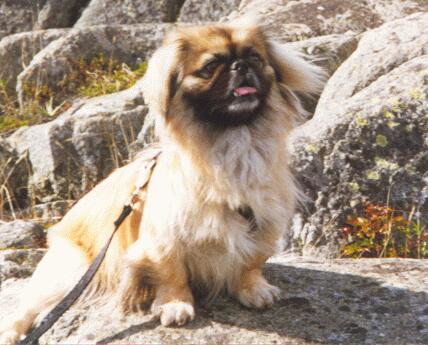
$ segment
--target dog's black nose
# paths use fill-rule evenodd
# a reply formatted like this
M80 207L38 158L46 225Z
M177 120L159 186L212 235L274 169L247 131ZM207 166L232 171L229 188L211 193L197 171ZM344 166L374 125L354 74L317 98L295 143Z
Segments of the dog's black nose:
M233 72L234 71L238 72L242 74L247 72L248 71L248 67L247 63L243 60L240 59L233 62L230 68Z

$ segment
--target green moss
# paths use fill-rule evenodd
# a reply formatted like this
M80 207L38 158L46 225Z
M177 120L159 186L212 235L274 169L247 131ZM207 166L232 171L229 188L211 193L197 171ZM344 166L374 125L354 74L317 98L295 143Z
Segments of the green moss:
M380 176L378 172L373 170L368 170L366 173L366 177L370 180L379 180L380 178Z
M364 126L368 125L368 120L360 115L357 115L355 121L358 126Z
M389 111L385 110L384 113L384 117L388 119L395 119L395 115Z
M407 126L406 124L405 131L408 133L410 133L414 130L415 126L414 124L408 124Z
M312 144L308 144L305 146L305 150L310 153L314 153L315 154L319 152L319 147L316 146Z
M348 182L348 187L350 191L354 193L358 192L360 187L359 187L358 183L354 182L350 182L349 184Z
M388 145L388 141L386 137L383 135L380 134L376 136L376 143L378 146L385 147Z
M136 81L144 75L147 68L147 63L142 63L132 69L127 65L113 62L112 60L106 61L101 57L96 57L88 66L84 66L81 70L76 73L83 79L77 89L77 95L80 96L89 98L108 94L121 91L134 85ZM68 83L70 79L74 79L75 75L70 75L63 83Z
M411 176L412 176L416 175L417 171L416 171L415 167L410 164L406 164L404 168L408 175Z
M361 203L360 200L354 199L350 201L350 206L353 208L355 208Z
M400 125L400 123L393 121L388 121L387 123L388 127L392 129Z
M398 169L399 167L400 166L396 163L391 162L386 160L383 158L379 157L375 157L375 162L377 167L383 169L391 170L393 171Z
M5 132L10 131L17 128L28 125L28 120L21 120L15 117L16 116L7 115L4 115L0 116L0 132Z
M388 103L391 107L392 111L396 112L396 113L400 111L400 110L403 105L401 101L396 97L393 97L387 100Z
M413 88L415 89L410 90L410 96L413 100L417 100L421 99L423 95L422 91L418 88Z
M21 108L18 103L16 97L12 96L7 88L5 81L0 81L0 133L10 132L20 127L34 124L46 121L48 113L42 108L37 100L33 100L29 101Z

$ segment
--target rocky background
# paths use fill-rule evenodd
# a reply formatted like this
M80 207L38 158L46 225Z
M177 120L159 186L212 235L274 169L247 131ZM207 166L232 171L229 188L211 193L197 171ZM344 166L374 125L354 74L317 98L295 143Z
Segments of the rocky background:
M200 306L198 319L182 330L161 328L147 316L113 317L110 312L70 311L44 339L44 343L190 343L383 344L428 344L428 268L425 260L375 259L356 260L334 259L341 256L408 256L410 246L416 247L413 257L427 258L428 190L428 1L424 0L218 0L2 0L0 5L0 316L4 317L16 301L16 295L44 253L46 229L60 218L79 198L116 167L123 165L145 144L154 140L152 122L143 99L139 81L149 56L161 41L163 33L174 25L223 21L251 14L257 15L275 38L301 52L328 72L329 79L319 99L304 100L311 114L294 132L291 140L292 166L306 196L294 218L284 254L271 260L266 269L269 278L283 288L283 297L276 308L262 313L247 310L224 298L210 307ZM405 250L399 255L399 235L390 235L396 227L404 238ZM375 227L386 236L386 241L378 243ZM114 86L110 90L103 87L112 77ZM97 83L86 86L95 78Z

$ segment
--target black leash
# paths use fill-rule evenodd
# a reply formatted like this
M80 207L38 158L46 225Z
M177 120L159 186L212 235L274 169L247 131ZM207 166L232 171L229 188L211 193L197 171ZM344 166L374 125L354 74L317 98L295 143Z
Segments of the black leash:
M161 150L154 149L142 157L148 159L145 168L145 173L137 183L136 188L130 199L123 208L119 216L114 222L114 229L103 248L91 264L86 272L79 281L67 295L47 314L38 326L28 333L28 334L23 340L19 341L17 345L30 345L37 344L38 339L48 330L52 327L57 320L67 311L80 296L84 290L89 284L97 272L105 256L115 234L123 222L132 211L137 199L141 197L140 193L147 185L149 181L153 167L155 166L157 157L161 154ZM248 206L244 205L238 209L238 213L250 223L250 232L256 231L257 227L253 210Z
M40 325L35 328L22 340L18 342L18 345L30 345L36 342L71 306L79 297L91 281L98 270L104 258L115 233L126 218L132 211L132 205L125 205L120 215L114 223L115 227L104 247L96 257L86 272L74 287L45 317L40 324Z
M98 270L104 258L114 236L120 226L126 218L132 211L135 204L146 197L141 195L142 190L147 186L153 169L156 163L156 160L161 153L159 148L146 149L140 158L146 161L145 166L143 170L144 174L139 178L136 185L136 189L132 194L129 201L124 206L120 215L114 222L115 227L109 238L103 248L91 264L86 272L79 281L67 295L49 312L38 326L28 333L28 334L23 340L19 341L17 345L30 345L35 344L38 340L72 305L80 296L84 290L89 284Z

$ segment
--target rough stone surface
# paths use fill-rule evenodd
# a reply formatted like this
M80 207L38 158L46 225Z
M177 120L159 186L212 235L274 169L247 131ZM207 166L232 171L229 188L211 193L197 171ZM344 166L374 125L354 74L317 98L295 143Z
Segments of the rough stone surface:
M294 158L293 166L310 201L296 218L292 236L295 243L303 244L305 253L315 253L326 256L336 256L344 243L340 233L348 215L360 214L364 202L386 205L408 212L414 207L420 212L416 214L424 225L428 223L428 168L428 54L428 28L425 24L428 19L428 13L413 15L368 32L362 37L358 48L348 60L343 63L328 82L312 119L296 130L293 136Z
M257 311L239 306L237 302L227 298L219 298L210 306L198 305L196 319L183 328L166 328L161 326L148 315L130 315L122 318L109 307L70 310L42 339L40 343L77 344L112 343L119 344L144 344L151 343L176 344L180 343L205 344L297 344L301 345L318 344L386 344L391 345L414 344L424 344L428 342L427 321L428 297L428 261L412 260L316 260L286 257L274 257L265 267L268 280L282 289L281 299L271 310ZM23 286L21 281L6 282L0 293L0 318L7 314L16 302L17 290Z
M130 146L130 157L136 157L139 152L146 146L150 144L159 141L155 129L155 115L151 112L149 110L144 119L143 127L138 134L137 138Z
M11 35L5 38L0 41L0 66L7 66L7 68L0 68L0 80L6 83L8 92L15 92L16 82L17 77L25 67L29 65L34 55L51 42L65 35L68 30L55 29L47 30L33 31Z
M27 188L29 173L26 163L26 154L20 154L10 145L4 139L0 138L0 186L4 187L0 190L0 219L4 219L6 216L5 212L13 216L15 209L19 209L25 206L25 200L27 200Z
M305 40L294 42L286 43L287 46L304 54L312 61L324 68L330 77L336 70L357 48L359 38L358 35L349 32L345 34L336 34L316 37Z
M0 251L9 248L36 248L41 247L45 245L46 238L45 233L43 227L36 223L32 221L17 220L10 222L0 222Z
M192 23L199 22L204 22L217 21L224 17L229 15L233 11L237 10L241 1L242 0L224 0L214 1L192 0L186 0L180 12L179 21Z
M124 62L132 66L139 62L146 60L161 41L164 32L168 24L141 24L135 25L99 26L72 30L64 37L53 42L35 56L31 63L18 77L17 90L21 102L25 101L27 96L25 92L26 86L45 85L53 89L64 77L68 73L75 68L75 62L81 59L89 61L95 56L100 54L120 62ZM60 98L57 94L56 101L61 102Z
M257 15L273 34L287 40L298 40L314 36L342 33L349 31L362 32L379 26L385 22L402 17L408 14L428 9L428 3L421 1L407 1L395 0L382 2L361 0L348 1L336 0L314 0L300 1L278 0L243 0L240 6L240 10L229 17L233 18L244 15ZM298 25L306 30L299 29L300 34L293 34L294 29L291 25ZM384 11L388 10L390 15L385 15Z
M380 28L365 33L358 46L358 51L350 57L344 66L333 76L329 79L328 84L324 90L318 105L317 116L325 118L330 117L332 112L346 100L354 95L390 71L404 63L414 58L428 53L428 25L426 24L428 19L428 13L422 13L409 16L403 19L386 24Z
M32 173L29 180L29 188L32 192L32 197L36 202L41 203L62 200L76 199L89 190L98 182L115 168L123 164L128 158L129 144L135 140L142 126L147 109L142 99L141 82L131 88L121 92L77 102L67 111L51 122L34 126L21 128L6 140L20 154L28 153L28 160Z
M38 13L44 4L46 0L2 0L0 3L0 39L6 36L14 33L32 30L34 24L37 20Z
M76 25L78 27L106 24L110 25L115 24L131 24L147 22L171 22L175 21L184 0L147 0L143 1L139 0L92 0L82 14Z
M368 5L375 11L384 22L386 22L402 18L413 13L417 12L428 11L428 5L427 1L423 0L372 0L367 0Z
M306 59L322 67L325 72L327 77L330 77L336 70L355 50L357 48L359 36L353 33L348 33L346 34L336 34L316 37L300 41L285 43L286 46L303 54ZM307 121L312 116L319 99L316 95L312 95L309 97L302 98L304 108L308 111Z
M3 285L4 281L12 278L15 279L20 279L25 278L31 275L34 271L37 265L44 255L46 251L45 249L10 249L0 251L0 286L3 291ZM9 309L9 313L13 310ZM17 295L20 292L16 291ZM3 314L2 319L5 317ZM1 307L4 309L4 306Z
M36 28L42 29L55 28L63 28L72 27L77 20L80 16L82 11L89 2L89 0L46 0L45 4L41 9L38 15L37 19Z
M36 205L32 206L29 210L33 219L37 219L37 223L44 224L50 225L59 221L71 208L75 204L75 200L61 200L59 201L49 202Z

